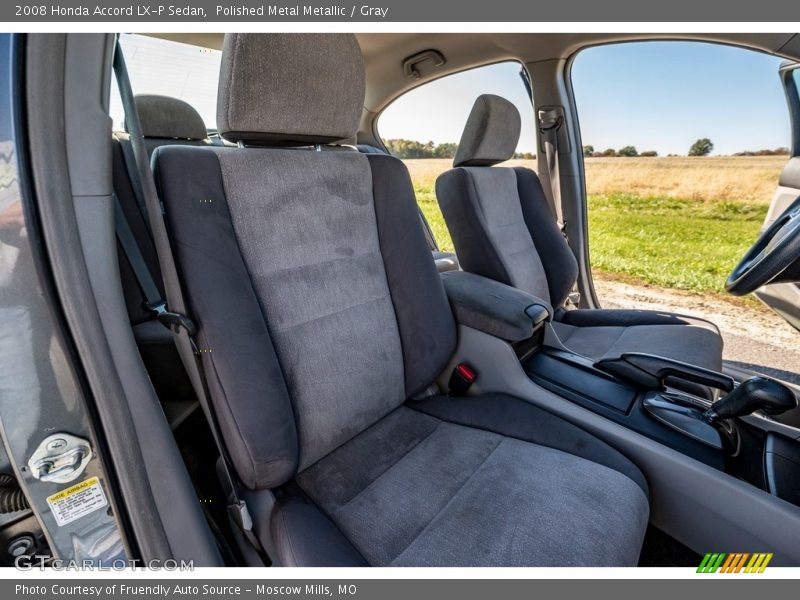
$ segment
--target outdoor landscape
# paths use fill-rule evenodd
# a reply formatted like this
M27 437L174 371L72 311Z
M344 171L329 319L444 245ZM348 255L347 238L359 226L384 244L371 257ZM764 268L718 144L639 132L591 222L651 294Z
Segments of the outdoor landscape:
M590 256L595 277L616 279L703 294L723 295L725 278L756 237L763 222L781 170L787 160L787 156L737 156L726 157L586 157L585 162L587 178ZM451 167L450 159L407 159L406 163L414 183L418 201L442 249L453 250L453 245L435 198L435 181L438 175ZM517 160L504 163L509 166L520 165L536 169L536 160ZM725 296L728 302L744 302L755 309L761 306L754 298L739 300Z
M729 361L800 385L797 332L753 296L734 298L724 292L724 281L732 268L757 237L787 156L616 157L585 157L588 196L589 246L595 289L603 307L683 312L710 320L720 328L725 342L724 358ZM454 249L435 197L435 179L452 165L451 159L406 159L419 203L442 249ZM516 159L503 164L537 168L535 160Z

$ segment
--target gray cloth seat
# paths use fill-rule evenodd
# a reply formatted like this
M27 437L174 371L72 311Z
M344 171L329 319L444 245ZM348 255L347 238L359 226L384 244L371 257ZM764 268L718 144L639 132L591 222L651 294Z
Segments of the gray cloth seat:
M432 398L401 407L297 476L297 482L357 548L368 564L384 566L441 566L464 565L499 566L604 566L636 563L642 532L647 523L646 484L643 477L626 459L590 435L556 417L509 396L492 395L476 399Z
M252 508L269 504L259 501L267 489L277 497L274 507L254 514L255 529L279 565L511 565L562 564L635 565L649 514L646 481L634 464L600 440L525 401L505 396L478 396L457 401L442 397L407 401L430 387L455 352L457 327L421 228L409 175L401 161L385 155L367 155L335 145L354 136L362 109L365 86L361 51L353 35L238 34L225 36L217 120L221 134L242 148L162 146L153 155L154 174L189 309L198 329L197 341L211 397L229 457Z
M634 351L659 355L719 371L722 367L722 339L716 326L702 319L669 313L644 311L590 310L564 311L565 302L577 279L578 264L569 246L557 227L538 177L532 170L520 167L508 168L493 166L512 158L520 135L520 116L515 106L504 98L487 94L477 98L466 125L453 163L454 168L442 174L436 181L437 198L453 240L462 269L514 286L542 299L554 308L555 319L554 328L566 347L589 358L598 359Z

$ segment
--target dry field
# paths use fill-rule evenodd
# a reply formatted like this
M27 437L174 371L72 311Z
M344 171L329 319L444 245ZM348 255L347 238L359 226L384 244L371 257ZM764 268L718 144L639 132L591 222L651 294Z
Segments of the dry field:
M641 196L654 196L687 199L710 202L718 201L768 204L776 187L780 172L788 157L716 157L590 158L586 160L587 188L591 194L612 194L623 193Z
M629 194L644 197L654 196L713 202L769 203L781 170L787 161L785 157L656 157L652 158L587 158L586 163L587 189L591 195ZM418 191L431 193L437 176L452 166L448 159L416 159L405 161ZM510 166L522 165L536 170L536 161L514 160L504 164Z

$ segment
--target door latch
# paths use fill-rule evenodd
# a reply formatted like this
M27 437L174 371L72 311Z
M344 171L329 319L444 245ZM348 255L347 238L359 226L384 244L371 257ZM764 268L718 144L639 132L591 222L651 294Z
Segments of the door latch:
M44 482L64 483L74 480L82 474L93 454L89 441L67 433L57 433L47 437L41 442L28 461L28 466L33 477Z

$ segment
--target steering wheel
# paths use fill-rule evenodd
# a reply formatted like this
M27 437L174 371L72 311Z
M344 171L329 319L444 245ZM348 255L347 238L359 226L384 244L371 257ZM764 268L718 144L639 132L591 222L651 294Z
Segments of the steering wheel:
M800 264L800 197L798 197L760 236L729 275L725 285L726 290L733 295L739 296L747 294L774 280L796 263Z

